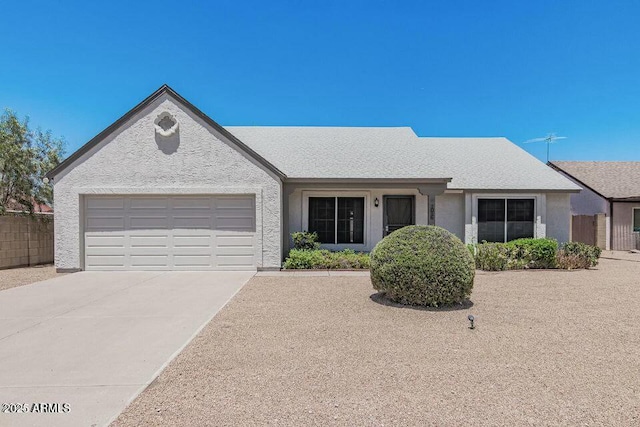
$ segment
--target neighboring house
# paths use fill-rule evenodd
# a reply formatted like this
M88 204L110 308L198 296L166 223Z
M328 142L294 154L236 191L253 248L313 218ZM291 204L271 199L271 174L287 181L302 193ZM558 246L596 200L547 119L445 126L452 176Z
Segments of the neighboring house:
M581 192L571 195L571 209L574 216L585 215L589 216L604 215L605 219L604 227L606 236L604 249L623 250L640 249L640 162L574 161L554 161L549 163L551 167L562 173L583 188Z
M56 265L61 270L136 269L230 269L279 268L291 245L290 232L305 230L317 231L325 248L351 248L358 251L370 251L387 233L408 224L435 224L450 230L466 243L509 240L520 237L553 237L566 242L570 234L570 193L580 191L579 187L504 138L420 138L409 128L265 127L222 127L165 85L47 174L55 188Z

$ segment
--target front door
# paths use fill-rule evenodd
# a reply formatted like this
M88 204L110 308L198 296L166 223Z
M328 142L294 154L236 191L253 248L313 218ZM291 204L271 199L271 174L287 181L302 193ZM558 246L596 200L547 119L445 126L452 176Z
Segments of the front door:
M384 236L402 227L415 224L415 196L383 196L383 214Z

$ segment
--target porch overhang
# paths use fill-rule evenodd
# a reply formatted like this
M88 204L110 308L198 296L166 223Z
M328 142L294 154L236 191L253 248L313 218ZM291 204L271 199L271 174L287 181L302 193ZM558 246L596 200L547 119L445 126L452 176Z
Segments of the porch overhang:
M342 188L348 189L393 188L415 188L423 195L435 196L443 194L452 178L396 178L398 179L380 178L287 178L283 184L285 194L290 194L297 188L303 187L307 188L338 189Z

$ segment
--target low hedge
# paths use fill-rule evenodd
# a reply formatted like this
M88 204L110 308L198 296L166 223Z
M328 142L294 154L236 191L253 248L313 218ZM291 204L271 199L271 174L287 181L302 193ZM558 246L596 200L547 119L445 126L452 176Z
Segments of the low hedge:
M498 271L518 269L548 269L559 268L564 269L587 268L596 266L602 249L581 243L573 242L564 244L559 248L556 240L544 238L540 239L527 238L519 239L505 243L489 243L485 242L469 249L474 256L477 269L492 271Z
M477 245L475 252L475 264L477 269L488 271L501 271L510 269L511 257L510 252L504 244L500 243L484 243Z
M517 260L516 264L516 268L548 269L556 267L556 256L558 249L558 243L555 239L543 238L538 239L530 238L521 238L505 243L505 246L510 250L512 259Z
M579 242L568 242L563 245L558 252L557 257L557 264L559 268L568 269L584 269L594 267L598 264L598 260L601 254L602 249L598 247L589 245Z
M369 254L365 253L357 252L347 249L342 251L334 252L322 249L292 249L285 261L283 267L285 269L369 269L370 265L370 259Z

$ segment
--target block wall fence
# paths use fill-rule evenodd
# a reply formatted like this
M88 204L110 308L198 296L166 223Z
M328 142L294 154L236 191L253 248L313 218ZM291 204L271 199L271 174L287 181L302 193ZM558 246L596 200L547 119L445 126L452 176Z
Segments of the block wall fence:
M8 214L0 216L0 269L53 263L54 257L54 226L53 215L38 214L32 217L20 214Z

